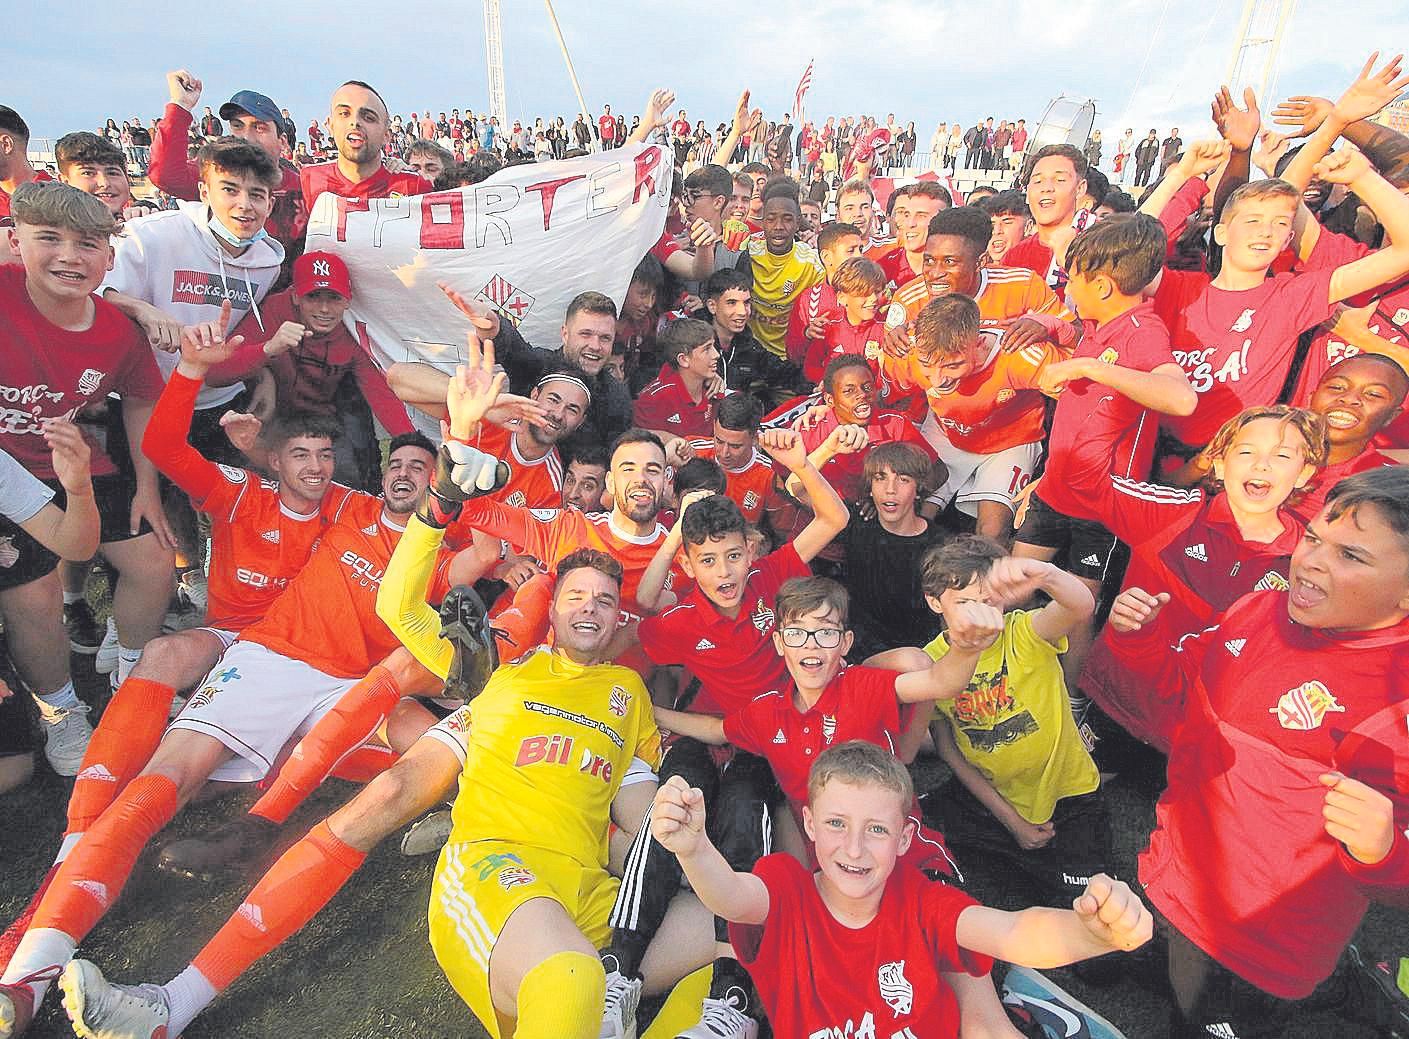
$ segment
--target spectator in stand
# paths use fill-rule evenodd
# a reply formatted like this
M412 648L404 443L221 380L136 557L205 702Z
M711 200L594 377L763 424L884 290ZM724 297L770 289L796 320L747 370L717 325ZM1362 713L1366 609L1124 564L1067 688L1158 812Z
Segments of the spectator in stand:
M1117 176L1117 182L1122 185L1129 183L1134 156L1135 141L1133 137L1133 129L1127 128L1118 143L1113 169Z
M1102 142L1100 130L1094 130L1083 148L1083 154L1086 159L1089 169L1093 170L1100 166L1102 155Z
M1025 120L1019 119L1012 131L1011 146L1011 153L1009 163L1012 169L1017 170L1022 168L1026 153L1029 139L1029 135L1025 125Z
M1159 142L1156 129L1151 129L1147 137L1136 146L1134 153L1136 169L1134 179L1134 187L1139 188L1144 187L1149 183L1154 164L1159 154Z
M1161 142L1160 162L1161 166L1161 176L1178 158L1183 145L1178 128L1171 128L1169 136Z
M617 134L617 119L611 113L611 105L604 105L603 113L598 120L599 136L603 150L610 150L617 146L618 139Z
M200 134L209 137L218 137L224 135L223 125L219 117L215 115L210 107L206 106L200 124Z

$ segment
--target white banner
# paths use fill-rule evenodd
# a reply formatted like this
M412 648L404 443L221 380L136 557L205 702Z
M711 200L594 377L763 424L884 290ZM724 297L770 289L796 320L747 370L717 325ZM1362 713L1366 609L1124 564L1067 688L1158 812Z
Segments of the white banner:
M547 348L557 347L567 303L580 292L594 289L623 304L634 267L661 236L670 199L673 158L658 145L637 145L581 158L511 167L474 186L419 196L353 201L325 193L314 205L306 238L307 251L324 250L340 256L350 269L353 297L346 320L380 365L423 360L447 372L463 360L468 322L436 286L441 280L468 298L499 311L502 320L512 320L530 343Z

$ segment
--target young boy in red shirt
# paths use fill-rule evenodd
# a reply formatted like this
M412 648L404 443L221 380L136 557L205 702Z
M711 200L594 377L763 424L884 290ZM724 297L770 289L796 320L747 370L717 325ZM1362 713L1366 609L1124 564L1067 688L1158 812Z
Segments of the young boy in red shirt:
M1392 466L1350 476L1337 485L1292 555L1288 590L1257 591L1238 600L1213 625L1182 637L1174 648L1155 620L1164 600L1135 587L1120 595L1110 620L1145 664L1147 681L1183 696L1188 706L1169 761L1169 785L1156 808L1156 827L1139 867L1146 895L1167 921L1170 973L1175 992L1172 1037L1283 1034L1300 1001L1329 976L1363 916L1374 890L1409 884L1409 838L1402 832L1409 785L1403 732L1409 713L1402 680L1409 652L1409 470Z
M1409 374L1395 361L1381 354L1361 353L1338 362L1324 374L1311 393L1307 407L1325 420L1330 447L1326 463L1294 505L1294 511L1304 519L1313 518L1321 509L1330 490L1344 477L1375 468L1400 464L1375 448L1374 442L1379 433L1399 416L1409 390Z
M797 300L793 308L785 341L788 361L800 366L811 349L812 341L822 338L830 324L841 317L831 282L842 264L853 258L862 257L865 244L860 231L852 224L835 221L823 227L817 235L815 246L824 270L824 278L809 289Z
M822 752L809 771L803 822L816 848L818 867L812 872L786 853L766 856L749 873L733 869L707 837L704 798L677 777L662 785L653 805L651 827L658 840L678 856L686 877L705 905L731 922L730 939L754 979L775 1035L797 1037L835 1034L958 1037L961 1011L947 970L981 976L999 959L1045 969L1140 946L1152 936L1153 918L1126 884L1097 874L1069 910L1033 908L1013 913L986 908L952 887L928 882L914 870L895 867L915 838L914 824L905 816L914 794L907 770L889 753L864 741L852 741Z
M683 436L707 436L712 432L714 409L725 393L723 379L718 373L720 354L711 324L696 319L684 318L671 323L659 337L659 348L665 360L656 379L643 388L634 405L633 421L638 428L650 430L665 440Z
M1250 409L1226 423L1200 457L1209 466L1208 490L1186 491L1114 477L1095 505L1107 527L1132 549L1124 584L1171 598L1160 620L1172 643L1183 632L1199 629L1241 597L1256 590L1286 587L1291 552L1303 534L1304 524L1290 509L1296 493L1317 475L1327 456L1326 427L1314 413L1281 405ZM1106 628L1094 647L1081 677L1081 689L1127 733L1167 754L1185 709L1175 690L1153 687L1142 678L1144 663L1127 655L1127 642ZM1103 754L1103 767L1115 764Z
M733 712L786 683L788 674L769 637L776 623L772 606L780 588L791 579L809 576L808 563L846 526L848 510L805 454L793 433L771 430L765 443L781 464L795 470L817 503L813 519L793 540L755 562L749 548L744 517L730 499L718 494L690 500L642 579L642 586L658 585L683 546L683 569L695 585L676 606L642 620L636 632L645 655L658 667L683 666L702 683L689 707L696 711ZM716 809L712 833L734 863L745 869L771 848L767 839L769 806L778 802L777 785L765 761L753 754L735 753L722 771L706 745L684 736L672 740L657 775L684 777L689 786L705 790ZM655 937L680 886L679 862L652 840L648 827L641 827L626 858L629 883L623 884L612 913L613 939L607 951L608 992L621 991L621 997L607 1002L617 1011L609 1018L618 1034L628 1034L641 993L640 966L649 942ZM717 960L704 1013L729 1016L729 988L748 985L732 956ZM716 920L715 941L727 942L725 922Z
M55 144L55 160L61 181L93 195L106 206L119 224L127 217L143 215L144 209L129 209L132 197L125 156L121 148L104 138L88 132L76 132L64 136Z
M1168 333L1140 292L1162 268L1166 237L1154 218L1142 215L1112 216L1079 235L1066 251L1067 294L1085 323L1085 333L1071 358L1045 366L1043 389L1057 396L1044 476L1030 486L1026 508L1020 509L1013 554L1052 561L1082 579L1098 600L1111 566L1117 538L1104 528L1090 503L1112 474L1144 480L1152 466L1159 414L1191 414L1197 398L1169 349ZM1074 687L1093 634L1087 628L1070 634L1071 647L1064 661L1069 687Z
M840 354L859 354L872 362L879 360L884 324L877 316L878 306L885 287L885 274L877 263L863 257L853 257L844 261L828 278L835 300L835 311L830 315L823 315L824 328L821 336L808 338L802 364L804 377L812 383L820 382L827 363ZM794 324L798 323L798 310L794 309Z

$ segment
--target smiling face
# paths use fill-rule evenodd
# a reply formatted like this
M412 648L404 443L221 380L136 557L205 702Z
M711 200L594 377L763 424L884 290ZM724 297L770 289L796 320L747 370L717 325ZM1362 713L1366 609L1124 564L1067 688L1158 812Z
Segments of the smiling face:
M845 630L839 614L831 607L825 605L810 613L780 619L772 635L775 648L783 659L798 690L805 694L817 692L825 688L838 673L853 642L853 632ZM840 640L829 646L819 645L819 641ZM801 641L802 645L788 646L787 641ZM802 632L806 635L790 635L789 632Z
M563 474L562 505L564 509L573 509L586 513L597 513L602 511L601 503L606 483L606 466L573 460Z
M854 326L859 326L874 320L880 298L880 293L873 293L863 296L857 296L839 292L835 294L837 301L844 311L850 324Z
M742 184L736 180L733 186L728 206L727 216L741 221L747 218L753 198L752 185Z
M578 567L558 577L549 616L555 647L575 662L584 664L597 660L614 633L620 616L620 584L606 574L591 567Z
M980 332L957 354L935 354L925 357L916 356L916 362L933 390L941 394L953 392L960 381L983 369L992 354L992 340Z
M899 525L915 513L915 507L919 487L914 477L896 473L888 467L881 469L872 479L870 492L878 517L884 526L893 527Z
M1086 192L1086 180L1078 177L1072 158L1055 155L1046 157L1034 165L1027 188L1027 199L1034 222L1040 227L1051 227L1070 223L1075 212L1077 201Z
M389 457L382 484L383 495L386 510L394 515L403 515L411 513L429 484L435 462L434 455L418 446L407 445L398 449Z
M992 218L993 231L987 251L990 260L995 264L999 264L1008 251L1026 235L1027 216L1018 214L995 214Z
M1329 506L1309 524L1291 559L1288 613L1292 620L1312 628L1351 631L1371 630L1396 624L1409 614L1409 549L1374 504L1363 504L1329 520Z
M968 239L955 235L938 234L927 237L924 247L921 271L932 296L953 292L973 296L977 291L979 279L979 253Z
M700 544L688 543L684 546L682 565L685 573L696 582L702 594L721 611L731 616L736 615L744 594L746 580L751 559L745 536L740 533L729 533L719 537L710 537Z
M864 255L864 241L861 236L848 234L830 243L827 248L818 252L823 265L826 276L829 281L839 267L848 259Z
M554 445L577 430L586 417L589 399L583 389L574 382L563 379L553 379L535 389L529 394L546 412L543 424L525 423L526 434L538 445L545 448Z
M736 335L743 331L752 316L751 291L745 288L730 288L721 293L716 299L707 301L707 308L712 315L714 324L731 335Z
M1325 419L1333 452L1353 458L1386 425L1396 417L1402 407L1409 378L1403 371L1384 362L1363 357L1351 357L1333 366L1322 378L1309 403L1310 409Z
M841 196L838 201L837 218L839 222L850 224L858 228L864 240L869 240L873 232L874 212L874 202L869 192L859 191L852 191Z
M99 199L115 217L120 217L123 210L131 201L130 180L124 165L114 162L80 161L69 165L61 171L60 177L63 182L79 189Z
M354 84L346 84L338 89L332 99L329 120L329 127L341 159L358 166L365 166L378 161L385 143L387 120L387 113L381 101L375 93Z
M251 240L264 225L272 208L273 196L268 185L249 173L223 170L215 166L208 166L199 185L200 201L209 206L212 213L226 229L243 241Z
M634 322L639 322L644 320L656 304L656 290L654 286L647 283L633 280L628 289L622 308L621 314L624 319Z
M327 334L342 324L343 317L349 305L349 300L330 289L317 289L310 293L302 296L296 294L292 297L296 313L310 330L319 335Z
M876 400L875 381L869 367L857 364L844 367L834 373L831 389L824 394L824 401L832 408L840 424L867 425L874 412Z
M926 247L929 223L942 207L941 200L919 195L910 195L897 200L892 211L892 221L898 243L909 253L920 253Z
M675 359L680 375L705 380L718 373L719 352L712 334L709 338L686 353L677 354Z
M1214 227L1214 238L1224 249L1224 263L1242 272L1264 272L1290 243L1297 204L1296 198L1275 195L1267 197L1247 197L1226 208L1221 222Z
M853 783L834 777L817 791L803 810L804 830L813 842L823 885L847 900L878 900L899 857L907 851L914 836L914 825L905 818L908 807L899 793L873 783Z
M5 231L12 256L20 257L26 271L26 285L31 293L37 293L61 305L70 305L83 301L97 289L113 261L113 251L108 234L85 233L44 225L24 224Z
M654 519L659 510L666 486L666 469L664 451L654 443L645 441L621 444L612 456L607 488L613 497L615 510L635 524L645 524Z
M727 429L715 420L713 439L714 461L727 471L737 471L743 469L754 456L756 439L752 431Z
M562 343L564 355L567 360L581 368L590 376L597 376L611 356L616 330L616 319L610 314L578 311L562 327Z
M1308 445L1294 426L1275 418L1261 418L1249 422L1238 431L1223 457L1213 460L1213 474L1221 482L1236 517L1264 515L1278 511L1295 489L1305 485L1316 470L1307 460Z
M329 438L303 435L290 438L279 450L270 452L269 465L279 481L280 496L289 500L290 508L303 513L312 512L322 500L331 484L335 463L333 443Z

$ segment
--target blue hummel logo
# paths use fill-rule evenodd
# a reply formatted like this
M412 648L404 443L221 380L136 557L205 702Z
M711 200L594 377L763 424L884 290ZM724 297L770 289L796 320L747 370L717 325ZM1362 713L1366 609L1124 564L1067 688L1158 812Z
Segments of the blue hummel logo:
M237 667L230 667L223 671L214 675L213 678L218 682L224 683L238 680L242 677L239 672Z

